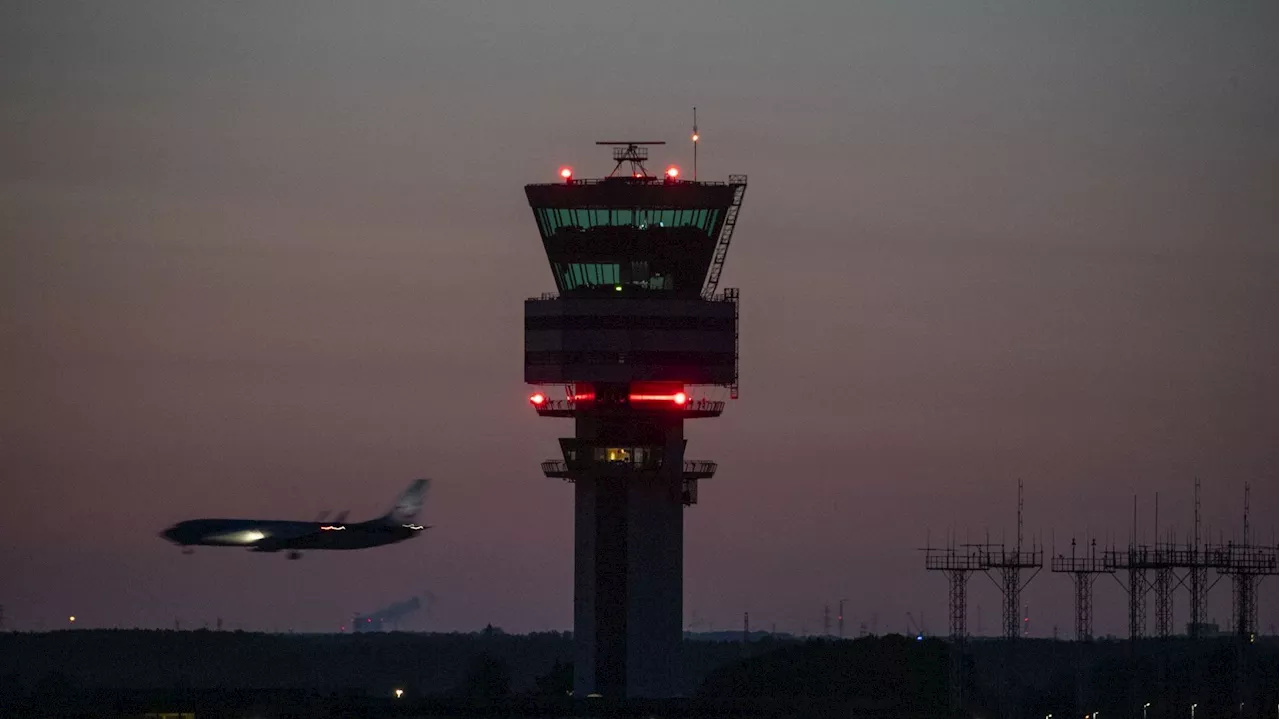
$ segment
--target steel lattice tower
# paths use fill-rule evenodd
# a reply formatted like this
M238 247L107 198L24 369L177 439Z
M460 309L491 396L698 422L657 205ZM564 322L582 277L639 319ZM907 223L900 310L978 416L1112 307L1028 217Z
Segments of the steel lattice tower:
M1243 532L1239 543L1229 541L1226 545L1207 547L1206 552L1206 563L1215 568L1220 576L1230 576L1232 583L1233 617L1233 631L1235 635L1236 701L1242 715L1246 704L1256 710L1252 689L1246 681L1247 665L1252 654L1251 649L1257 630L1257 591L1265 577L1277 574L1277 548L1273 546L1260 546L1252 543L1249 521L1250 488L1247 482L1244 488Z
M1070 574L1075 590L1075 625L1077 641L1083 642L1092 641L1092 592L1094 583L1098 575L1114 573L1115 569L1106 561L1104 556L1098 556L1096 550L1096 539L1091 542L1089 556L1076 556L1076 540L1071 540L1072 553L1070 557L1060 555L1051 559L1051 572Z
M1033 543L1029 551L1023 551L1023 482L1019 479L1017 506L1017 543L1013 549L1006 549L1004 545L995 545L988 543L981 548L983 570L996 584L1002 595L1002 627L1004 637L1011 641L1016 640L1020 632L1019 612L1021 592L1025 587L1043 567L1043 550ZM1024 583L1021 578L1023 570L1033 570L1031 575ZM998 582L991 574L991 570L995 570L999 576Z
M1006 665L1001 675L1005 690L1001 693L1002 715L1009 718L1015 715L1018 702L1012 695L1011 675L1015 661L1014 648L1019 632L1018 611L1021 593L1043 566L1043 548L1033 541L1029 550L1023 550L1023 482L1019 479L1017 495L1017 528L1016 543L1013 548L990 542L962 545L963 551L950 538L944 548L926 547L926 569L943 572L949 580L949 608L952 644L950 675L950 699L952 712L959 712L963 704L963 661L966 638L966 600L968 579L975 571L982 571L1002 593L1002 632L1006 640ZM1022 581L1023 570L1032 570L1031 575Z
M1200 482L1197 477L1194 486L1194 527L1192 540L1188 548L1185 562L1188 570L1189 606L1189 614L1188 635L1193 638L1201 637L1204 629L1209 586L1207 560L1200 536L1201 522Z
M1161 639L1168 639L1171 634L1172 613L1171 608L1171 593L1173 585L1172 556L1172 542L1162 543L1159 539L1160 535L1159 514L1159 492L1155 496L1155 534L1152 552L1154 578L1151 585L1151 590L1155 596L1155 620L1154 635ZM1162 658L1160 667L1164 667Z
M996 584L1002 595L1002 630L1006 642L1005 661L1006 665L1003 672L1002 715L1008 719L1017 715L1019 702L1015 696L1012 675L1016 661L1016 641L1019 635L1020 624L1018 620L1021 594L1024 589L1043 567L1043 549L1033 541L1030 550L1023 550L1023 482L1019 479L1017 495L1017 533L1015 546L1011 549L988 542L980 547L980 559L982 571ZM1024 570L1030 570L1031 574L1024 582L1021 577ZM999 579L991 574L994 569Z
M1244 496L1243 533L1241 543L1230 542L1222 546L1209 547L1206 551L1207 563L1213 566L1220 575L1228 575L1232 578L1233 610L1233 630L1237 636L1250 640L1257 632L1257 591L1264 577L1277 574L1277 547L1254 545L1251 541L1249 519L1249 499L1250 487L1246 482Z
M730 176L728 182L685 181L674 167L656 178L645 169L650 142L597 143L613 146L614 171L604 179L575 179L570 168L561 169L561 182L527 185L525 189L558 291L525 302L525 381L539 388L529 399L540 416L573 418L575 434L560 440L563 458L542 463L543 474L575 483L574 688L576 696L667 697L677 693L682 633L683 508L697 503L697 482L715 475L715 462L685 460L684 420L720 416L725 402L700 397L705 388L723 387L737 395L738 293L734 288L715 293L746 186L746 176Z
M1071 557L1061 555L1051 558L1051 572L1070 574L1073 583L1075 604L1076 666L1077 714L1083 711L1085 676L1083 645L1092 640L1092 600L1093 586L1099 574L1114 573L1114 569L1096 551L1096 540L1091 541L1089 556L1076 556L1076 542L1073 537L1071 544Z
M1111 549L1103 552L1105 566L1115 579L1115 571L1125 571L1127 575L1127 582L1122 582L1116 578L1126 592L1128 600L1128 628L1130 641L1134 643L1146 634L1146 598L1152 587L1147 578L1148 570L1158 569L1161 563L1155 548L1138 543L1137 497L1135 495L1133 511L1133 533L1128 547L1124 550Z
M1171 606L1172 568L1166 565L1156 569L1154 573L1153 591L1155 595L1155 635L1163 639L1168 638L1171 634L1172 615Z
M971 549L966 553L960 551L952 541L948 541L947 546L943 548L926 547L926 570L941 571L948 580L950 646L949 677L949 706L953 714L960 712L963 707L965 678L964 673L964 658L967 640L967 583L971 575L982 568L981 554Z
M1145 567L1131 563L1127 568L1128 574L1128 626L1130 639L1137 641L1145 634L1146 624L1146 595L1148 590Z

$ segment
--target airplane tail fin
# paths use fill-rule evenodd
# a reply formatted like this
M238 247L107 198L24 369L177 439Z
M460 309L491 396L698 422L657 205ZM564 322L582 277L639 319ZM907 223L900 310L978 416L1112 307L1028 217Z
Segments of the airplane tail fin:
M409 486L398 498L394 506L384 518L388 522L396 524L404 524L412 522L421 510L430 481L426 479L416 479Z

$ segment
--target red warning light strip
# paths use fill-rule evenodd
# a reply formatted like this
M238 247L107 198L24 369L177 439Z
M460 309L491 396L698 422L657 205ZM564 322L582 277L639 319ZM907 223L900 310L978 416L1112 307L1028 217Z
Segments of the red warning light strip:
M683 392L679 392L672 394L633 394L629 395L629 401L670 401L680 405L685 404L688 400L688 396Z

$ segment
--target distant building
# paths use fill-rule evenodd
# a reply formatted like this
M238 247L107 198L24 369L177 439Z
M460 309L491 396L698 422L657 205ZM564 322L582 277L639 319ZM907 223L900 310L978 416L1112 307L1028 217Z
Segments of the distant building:
M1188 623L1185 628L1188 636L1208 637L1227 636L1229 633L1221 631L1218 623L1207 622L1202 623Z

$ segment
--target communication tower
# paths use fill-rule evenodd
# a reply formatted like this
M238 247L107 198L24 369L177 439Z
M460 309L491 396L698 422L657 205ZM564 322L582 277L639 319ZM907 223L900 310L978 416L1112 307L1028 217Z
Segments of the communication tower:
M1093 586L1098 574L1114 574L1115 567L1098 554L1096 548L1096 539L1091 541L1088 555L1076 556L1076 539L1071 540L1071 556L1059 555L1051 558L1051 571L1055 573L1066 573L1070 575L1073 582L1075 593L1075 632L1077 642L1087 642L1093 639L1092 625L1093 607L1092 597Z
M698 483L715 475L716 462L685 459L684 420L720 416L725 403L707 396L718 385L737 397L738 290L716 290L746 186L746 176L730 176L728 182L686 181L674 165L656 177L646 169L649 147L662 142L597 142L612 147L614 170L604 179L578 179L571 168L561 168L559 181L524 187L558 291L525 302L525 382L537 386L529 401L540 416L574 419L574 436L560 439L562 458L542 463L543 474L575 484L574 692L580 696L596 693L606 697L666 697L677 692L682 611L683 507L696 504Z
M1249 483L1244 486L1244 513L1242 541L1208 548L1209 562L1219 574L1231 577L1233 592L1233 631L1238 637L1252 641L1258 630L1257 603L1257 594L1264 577L1277 575L1277 549L1273 546L1265 546L1252 543L1249 522Z
M1002 543L997 545L990 542L979 546L981 557L981 568L1002 593L1002 624L1004 637L1011 642L1020 637L1018 608L1022 591L1043 568L1043 548L1033 540L1029 550L1023 547L1023 482L1019 479L1017 501L1017 533L1015 546L1009 549ZM1021 577L1024 571L1031 571L1030 575L1024 582ZM992 575L992 569L998 574L999 579Z
M962 549L957 546L953 538L949 537L945 546L940 548L926 546L926 570L943 572L949 583L949 634L950 638L949 657L949 707L951 712L958 715L963 707L965 678L963 673L967 634L966 620L967 584L970 576L983 568L983 555L975 548Z

